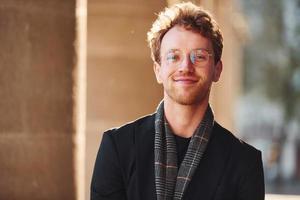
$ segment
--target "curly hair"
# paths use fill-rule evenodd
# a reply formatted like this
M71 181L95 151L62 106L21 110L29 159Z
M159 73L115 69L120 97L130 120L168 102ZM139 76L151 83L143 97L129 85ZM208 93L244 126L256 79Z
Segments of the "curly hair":
M163 11L159 13L158 17L147 34L147 39L149 46L151 50L151 56L154 62L160 63L160 54L161 42L165 34L173 27L177 25L184 27L186 30L190 30L199 33L203 36L211 40L213 48L214 56L214 61L218 62L221 58L223 46L223 39L222 34L218 25L209 12L200 7L197 6L190 2L186 3L182 3L176 4L171 7L167 8Z

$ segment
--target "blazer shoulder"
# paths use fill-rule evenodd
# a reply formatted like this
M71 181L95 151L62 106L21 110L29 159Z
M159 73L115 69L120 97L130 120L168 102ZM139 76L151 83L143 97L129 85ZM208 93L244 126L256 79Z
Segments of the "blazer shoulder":
M229 168L235 169L235 174L242 174L242 176L246 176L247 174L251 174L248 170L261 171L262 161L261 151L237 137L232 133L218 124L216 124L214 136L212 137L217 138L214 146L218 146L219 150L223 152L229 152L227 159L228 159L228 164Z
M115 157L118 161L123 171L124 176L126 181L130 175L131 170L136 158L137 150L139 144L144 146L146 144L139 142L139 138L148 138L144 137L143 133L147 133L149 135L149 128L154 126L154 115L148 115L131 122L130 122L119 127L113 128L104 132L103 137L103 143L109 143L110 147L116 152ZM149 140L145 141L148 142Z
M252 156L257 157L255 156L260 156L261 153L262 152L251 145L234 135L234 134L217 123L215 123L215 131L219 138L223 143L231 146L234 153L238 154L242 154L239 156Z
M218 149L218 153L222 154L223 158L224 165L223 172L222 171L223 176L221 182L220 192L219 196L223 199L223 195L226 187L226 191L231 191L227 188L235 188L234 191L236 191L236 199L263 199L264 193L264 180L262 160L260 151L254 147L240 139L232 133L216 123L214 129L213 135L212 137L214 141L214 147Z
M117 141L118 141L134 137L135 131L136 129L140 129L140 128L144 129L151 128L153 125L154 127L154 117L155 113L154 113L142 117L135 120L122 125L120 127L116 127L109 129L104 132L105 135L107 135Z

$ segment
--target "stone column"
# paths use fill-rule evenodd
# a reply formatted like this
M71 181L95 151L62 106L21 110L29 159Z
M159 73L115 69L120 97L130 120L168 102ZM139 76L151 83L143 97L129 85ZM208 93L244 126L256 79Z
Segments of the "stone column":
M0 185L0 199L13 200L41 200L69 200L76 199L75 166L76 159L75 150L78 144L73 141L77 131L76 119L79 112L77 108L77 88L80 84L75 74L78 56L75 52L76 30L76 0L54 0L46 1L30 0L26 1L16 0L1 0L0 7L0 126L0 170L1 174Z

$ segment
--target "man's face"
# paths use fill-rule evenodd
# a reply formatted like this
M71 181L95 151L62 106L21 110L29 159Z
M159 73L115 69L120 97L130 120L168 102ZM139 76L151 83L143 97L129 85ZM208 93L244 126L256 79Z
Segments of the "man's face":
M163 38L161 44L161 64L155 63L154 68L155 73L158 83L163 84L164 90L164 98L183 105L198 105L208 100L210 89L213 82L218 82L222 69L222 62L214 63L214 58L212 45L210 40L204 37L200 34L186 29L180 26L175 26L168 31Z

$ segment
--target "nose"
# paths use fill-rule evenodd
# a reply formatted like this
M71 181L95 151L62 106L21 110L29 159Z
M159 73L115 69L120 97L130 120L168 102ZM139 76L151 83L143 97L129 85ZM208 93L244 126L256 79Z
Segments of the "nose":
M191 62L190 55L185 55L187 56L184 56L181 63L180 62L179 71L182 72L193 72L195 70L194 67L193 63Z

